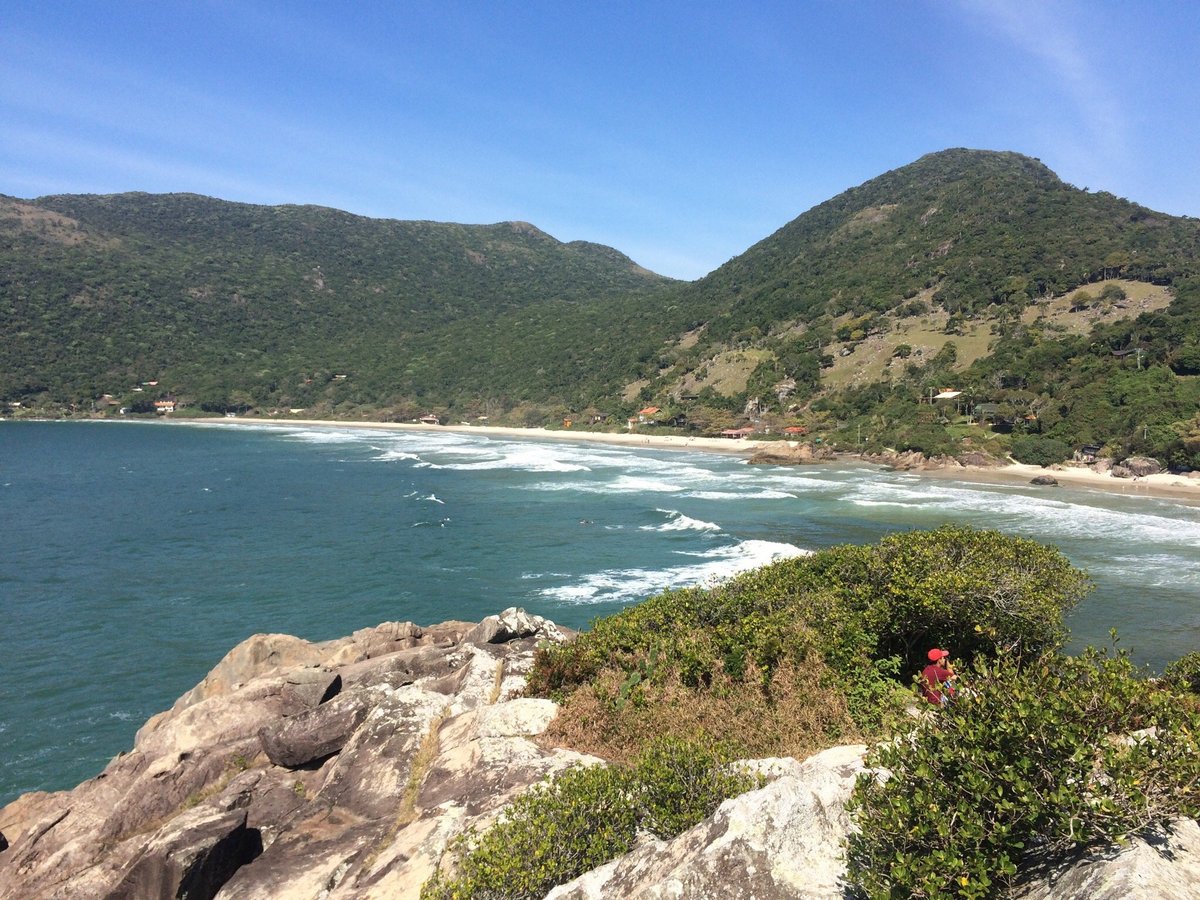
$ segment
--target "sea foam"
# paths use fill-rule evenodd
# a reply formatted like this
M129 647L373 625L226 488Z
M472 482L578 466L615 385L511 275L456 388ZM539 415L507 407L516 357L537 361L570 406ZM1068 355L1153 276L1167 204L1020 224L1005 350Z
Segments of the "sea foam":
M680 552L681 556L693 557L698 561L660 569L637 568L629 569L611 569L586 575L580 580L572 584L542 590L540 595L563 603L584 604L603 602L623 602L642 599L667 589L703 585L714 585L738 574L780 560L812 553L790 544L757 540L746 540L733 545L697 552Z
M657 509L656 511L668 516L668 520L662 524L640 526L640 530L661 532L682 531L721 532L721 526L715 523L692 518L674 510Z

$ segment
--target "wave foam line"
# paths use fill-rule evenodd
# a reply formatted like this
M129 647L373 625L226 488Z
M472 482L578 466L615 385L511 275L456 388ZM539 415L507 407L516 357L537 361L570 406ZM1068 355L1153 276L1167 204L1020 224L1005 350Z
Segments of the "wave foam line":
M692 518L674 510L658 509L656 511L667 516L669 520L661 524L641 526L639 530L661 532L689 531L712 532L719 532L723 530L718 524Z
M540 595L560 602L576 604L639 600L667 589L717 584L742 572L761 567L777 560L807 555L812 553L790 544L757 540L747 540L734 545L697 553L680 554L696 557L703 561L659 570L643 569L608 570L584 576L579 583L541 590Z

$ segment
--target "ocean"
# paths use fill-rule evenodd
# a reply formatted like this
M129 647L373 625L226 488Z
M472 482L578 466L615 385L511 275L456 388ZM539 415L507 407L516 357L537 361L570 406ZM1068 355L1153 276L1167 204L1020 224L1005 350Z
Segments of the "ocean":
M66 789L98 773L112 756L131 747L137 727L198 682L236 643L257 632L282 632L322 641L386 621L474 620L516 605L575 629L668 587L704 583L784 557L837 544L873 542L888 532L957 523L993 528L1055 545L1097 581L1097 590L1069 617L1074 646L1108 643L1112 627L1137 661L1155 669L1200 646L1200 509L1162 500L1062 488L973 484L849 464L760 468L734 456L602 444L495 438L467 433L292 426L240 427L155 423L6 421L0 432L0 806L25 791Z

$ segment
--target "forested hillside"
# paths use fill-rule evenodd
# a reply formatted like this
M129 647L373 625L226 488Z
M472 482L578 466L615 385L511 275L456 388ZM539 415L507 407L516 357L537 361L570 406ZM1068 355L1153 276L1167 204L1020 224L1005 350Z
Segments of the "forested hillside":
M689 409L692 420L727 425L750 419L773 426L799 425L841 444L957 454L965 443L1005 452L1014 442L1110 445L1114 453L1148 452L1179 464L1200 465L1200 426L1195 418L1200 394L1200 290L1200 221L1157 213L1120 198L1067 185L1037 160L1010 153L952 150L932 154L844 193L816 207L698 282L677 288L675 301L691 309L717 310L706 323L643 370L642 398ZM950 404L916 403L948 388L961 393ZM1070 451L1053 444L1049 454Z
M0 328L7 337L0 351L0 397L32 405L85 405L106 393L125 398L132 387L149 380L186 402L213 408L318 407L320 412L381 410L404 401L448 403L463 395L474 400L575 398L604 390L605 372L578 368L572 361L593 354L615 363L633 357L637 337L658 320L649 299L668 282L610 248L583 242L564 244L524 222L481 226L366 219L323 207L257 207L189 195L56 196L29 202L0 197Z
M455 421L481 415L532 425L607 414L611 423L652 405L659 411L642 418L709 433L739 425L774 435L791 425L832 444L956 454L971 447L1047 460L1092 443L1113 454L1147 453L1175 466L1200 466L1200 221L1161 214L1121 198L1068 185L1037 160L1005 152L946 150L880 176L815 207L698 282L677 283L645 271L616 250L582 242L564 244L523 222L480 226L367 219L317 207L259 207L188 195L59 196L27 201L0 197L0 400L50 414L152 408L151 397L170 396L192 411L408 419L429 410ZM939 393L954 393L953 403L931 401Z

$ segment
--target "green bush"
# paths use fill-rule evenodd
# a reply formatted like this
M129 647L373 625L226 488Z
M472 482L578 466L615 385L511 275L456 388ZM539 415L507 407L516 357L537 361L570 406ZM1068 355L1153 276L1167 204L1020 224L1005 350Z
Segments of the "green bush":
M1065 443L1057 439L1034 434L1018 436L1012 442L1011 455L1020 463L1031 465L1047 466L1064 461L1071 455L1071 448Z
M1090 649L1078 658L1046 655L1023 667L1013 657L976 665L955 703L935 712L910 737L878 747L867 761L888 775L861 775L849 808L860 830L848 840L848 881L869 898L996 897L1012 886L1023 866L1082 847L1118 840L1200 811L1200 748L1196 745L1200 716L1175 696L1137 677L1125 653L1112 656Z
M723 800L760 786L762 778L730 767L728 754L712 744L666 740L652 743L630 768L606 765L571 769L520 796L492 827L481 834L470 830L451 845L458 858L454 874L436 874L421 887L421 900L530 900L543 897L549 890L629 851L640 827L663 839L673 837L710 815Z
M668 839L690 828L712 814L723 800L761 786L761 779L730 766L734 752L727 748L706 745L697 741L665 739L649 745L634 764L633 773L640 827L661 839Z
M545 786L536 786L516 799L497 824L481 834L469 830L454 843L453 849L461 854L454 876L436 875L422 886L421 900L467 900L471 898L542 898L555 885L563 883L631 849L637 830L636 810L630 801L631 787L629 772L605 765L570 769Z
M1195 694L1200 694L1200 652L1192 652L1167 665L1163 673L1163 680L1177 688Z
M775 669L783 663L801 664L813 655L825 661L846 698L855 722L868 733L880 727L894 708L893 687L923 663L929 646L949 646L957 656L991 655L1018 647L1028 653L1059 646L1067 635L1062 616L1090 590L1090 582L1057 549L997 532L947 525L932 531L913 531L888 536L874 546L843 546L780 562L741 575L715 588L670 591L596 622L572 642L539 650L529 680L529 692L562 700L579 685L594 682L600 672L614 667L625 673L628 699L644 685L668 672L677 672L684 684L703 691L718 673L738 679L751 670L769 695Z

